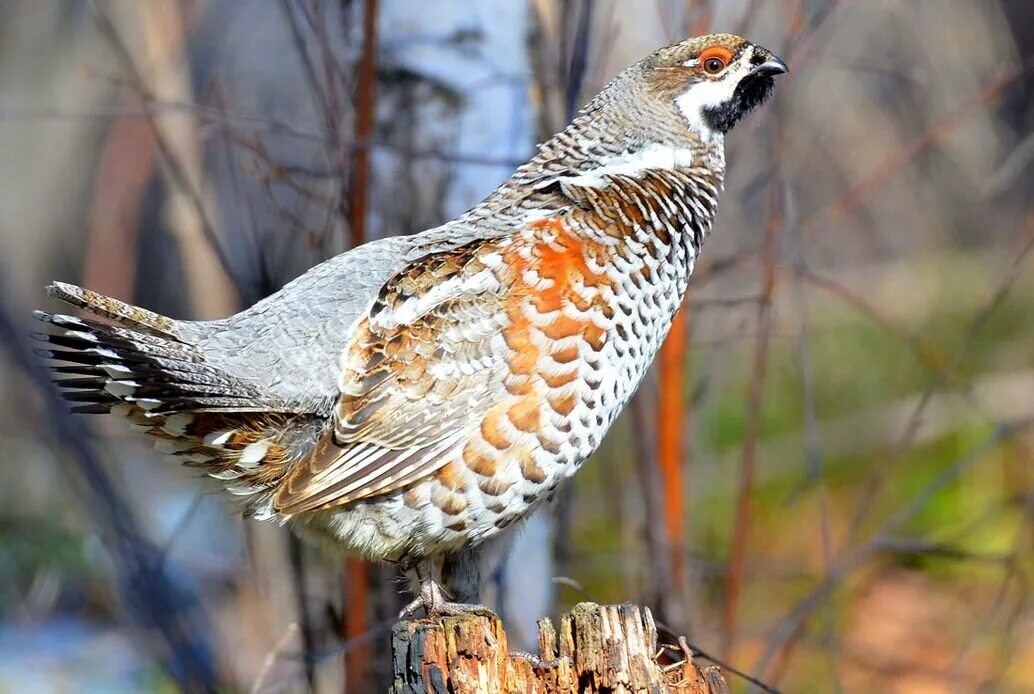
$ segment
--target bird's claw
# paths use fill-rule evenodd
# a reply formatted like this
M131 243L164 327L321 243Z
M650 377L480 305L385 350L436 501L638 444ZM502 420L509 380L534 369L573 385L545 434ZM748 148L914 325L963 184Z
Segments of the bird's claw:
M407 620L414 619L419 611L423 610L427 619L436 619L453 616L474 615L497 619L497 615L489 608L480 604L449 602L443 589L435 580L425 580L421 585L420 594L399 613L399 620Z

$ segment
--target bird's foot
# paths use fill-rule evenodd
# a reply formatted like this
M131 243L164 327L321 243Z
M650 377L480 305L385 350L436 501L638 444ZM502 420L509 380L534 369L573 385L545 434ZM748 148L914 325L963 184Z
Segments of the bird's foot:
M428 614L432 618L438 618L452 616L474 615L494 619L498 619L496 613L485 605L473 603L461 603L445 601L436 605L434 609L430 610Z
M462 603L449 601L443 589L435 580L424 580L421 585L420 594L399 613L399 620L413 620L422 609L428 619L436 619L451 616L459 616L471 614L498 619L497 615L489 608L480 604Z
M417 597L409 603L399 612L398 617L399 621L409 621L417 618L417 615L424 607L423 601L421 597Z

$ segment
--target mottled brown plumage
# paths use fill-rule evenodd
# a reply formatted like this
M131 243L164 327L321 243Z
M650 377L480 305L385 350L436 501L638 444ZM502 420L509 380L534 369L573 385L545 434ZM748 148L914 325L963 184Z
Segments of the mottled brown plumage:
M457 220L417 235L374 242L325 262L261 303L223 321L183 323L65 284L52 285L52 295L115 321L113 326L70 316L38 314L56 330L38 338L52 345L42 355L69 363L55 369L76 378L59 381L81 412L120 412L178 461L198 467L244 499L249 514L289 522L300 531L367 557L419 566L424 581L420 602L431 611L448 610L431 564L441 564L452 595L470 601L477 596L479 556L555 492L596 448L643 376L671 323L716 212L724 175L724 132L766 98L784 65L769 52L733 35L712 35L665 47L621 74L491 196Z

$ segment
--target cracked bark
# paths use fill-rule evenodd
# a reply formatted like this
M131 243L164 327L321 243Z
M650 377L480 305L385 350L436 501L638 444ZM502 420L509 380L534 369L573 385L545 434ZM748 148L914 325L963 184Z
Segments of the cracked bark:
M558 630L548 618L539 620L538 653L531 656L509 652L506 633L500 620L479 616L401 622L394 627L392 643L393 681L391 691L395 694L422 694L426 692L676 692L690 694L718 694L729 690L717 666L698 667L685 647L681 661L667 664L657 658L659 651L657 630L649 610L632 605L602 605L582 602L560 618Z

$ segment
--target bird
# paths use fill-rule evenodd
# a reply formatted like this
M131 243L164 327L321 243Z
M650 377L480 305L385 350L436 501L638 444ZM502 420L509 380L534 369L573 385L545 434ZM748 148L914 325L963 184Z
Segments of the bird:
M725 178L724 137L741 119L766 101L787 64L767 49L734 34L710 34L665 46L624 70L482 202L454 220L420 233L373 240L317 265L278 291L231 317L208 321L175 320L68 283L53 282L48 295L80 309L76 315L35 311L46 328L33 334L73 412L121 415L173 460L196 469L239 499L244 516L286 524L305 539L356 556L397 565L415 577L415 597L400 616L442 616L480 610L481 579L507 548L521 522L550 500L595 450L638 386L670 328L705 240L711 232Z

